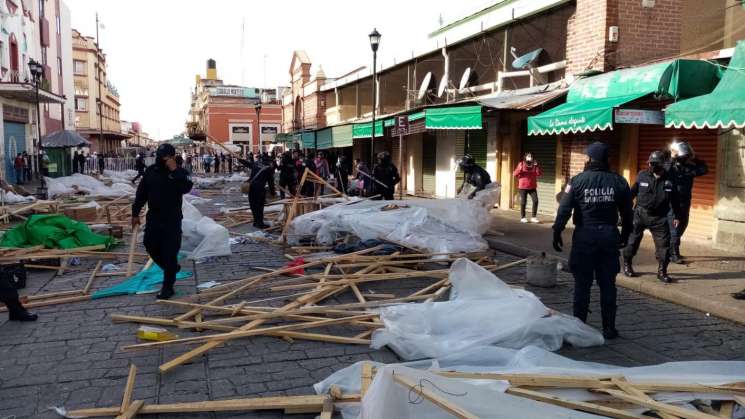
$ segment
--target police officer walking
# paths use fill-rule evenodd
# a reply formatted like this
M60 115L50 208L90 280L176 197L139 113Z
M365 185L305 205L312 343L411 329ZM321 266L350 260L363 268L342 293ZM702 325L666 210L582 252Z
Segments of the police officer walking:
M375 193L381 195L384 200L394 200L395 185L399 183L401 179L396 166L392 163L390 153L384 151L377 154L378 161L377 165L373 168L373 177L375 180Z
M260 229L264 229L270 227L263 222L264 207L266 200L266 186L268 182L274 182L274 171L273 164L268 154L263 154L261 159L256 161L251 168L251 174L248 181L250 185L248 196L249 200L249 204L254 220L253 226Z
M615 279L620 270L619 257L619 248L625 245L632 227L631 193L627 181L621 176L610 171L608 159L608 146L597 141L586 148L586 154L589 158L584 171L571 179L562 198L553 227L553 248L560 253L563 249L562 233L571 215L575 228L572 240L572 247L569 259L569 266L575 280L573 314L583 322L587 322L592 284L595 280L600 288L603 335L607 339L615 339L618 335L615 324L617 306ZM622 225L620 236L617 226L620 213Z
M685 263L680 253L680 245L681 239L687 228L689 220L692 197L692 190L694 183L694 178L708 174L708 167L705 162L696 158L692 146L688 143L684 141L675 141L671 146L671 159L668 163L666 169L676 188L679 196L680 213L678 215L678 226L673 226L674 215L672 211L668 212L668 219L671 235L670 246L671 262L678 264Z
M667 220L668 213L672 211L673 215L673 226L678 227L679 201L678 192L665 169L665 154L661 151L653 151L648 159L649 169L640 171L631 189L632 197L636 198L636 205L634 209L633 228L629 242L623 251L624 262L623 267L624 274L628 277L635 277L636 273L633 269L632 260L638 250L643 237L644 230L649 229L653 237L658 265L657 279L665 283L669 283L673 281L668 275L667 270L670 260L670 227Z
M475 189L468 194L468 199L472 199L476 193L484 189L492 181L487 171L475 163L475 159L469 154L465 154L459 165L464 174L464 179L462 184L457 191L459 195L467 184L473 186Z
M156 162L147 168L143 177L138 186L132 209L132 231L136 235L140 212L147 202L148 208L145 227L144 245L153 262L163 270L164 279L158 299L168 299L173 296L176 275L180 269L177 258L181 243L182 236L181 223L183 217L182 212L182 197L191 190L193 184L186 170L178 166L176 159L176 150L171 144L161 144L156 151Z

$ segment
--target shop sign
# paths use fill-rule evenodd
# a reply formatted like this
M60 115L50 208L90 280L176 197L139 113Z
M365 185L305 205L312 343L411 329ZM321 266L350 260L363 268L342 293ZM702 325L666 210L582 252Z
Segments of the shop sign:
M664 124L664 113L661 111L644 110L634 109L615 109L615 123L624 124L639 124L662 125Z

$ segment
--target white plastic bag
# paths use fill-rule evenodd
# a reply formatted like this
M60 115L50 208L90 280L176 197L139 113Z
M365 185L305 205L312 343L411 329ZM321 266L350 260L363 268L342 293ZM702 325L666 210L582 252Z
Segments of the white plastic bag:
M211 218L204 216L184 197L182 205L183 218L182 221L182 240L181 251L186 253L190 259L200 259L209 257L224 256L231 254L230 245L230 238L228 230L223 226L217 223Z
M513 289L482 267L467 259L458 259L451 267L449 277L453 290L450 301L402 304L381 308L380 317L385 325L385 329L379 329L373 334L371 347L378 348L387 345L404 359L437 358L472 347L490 345L518 349L532 344L550 350L558 350L565 340L575 346L584 347L604 344L601 333L573 317L552 311L545 307L535 295L525 290Z

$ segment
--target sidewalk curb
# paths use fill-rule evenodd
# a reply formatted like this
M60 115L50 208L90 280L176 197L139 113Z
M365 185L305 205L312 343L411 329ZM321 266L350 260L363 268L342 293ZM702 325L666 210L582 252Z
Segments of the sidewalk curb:
M680 291L676 290L673 285L663 284L655 280L639 278L629 278L619 274L616 279L616 283L622 287L633 291L693 309L740 324L745 325L745 309L740 309L724 306L714 301L705 300ZM540 252L491 237L485 237L491 248L500 251L523 258L540 254ZM563 270L568 272L568 259L554 254L549 254L549 256L562 262Z

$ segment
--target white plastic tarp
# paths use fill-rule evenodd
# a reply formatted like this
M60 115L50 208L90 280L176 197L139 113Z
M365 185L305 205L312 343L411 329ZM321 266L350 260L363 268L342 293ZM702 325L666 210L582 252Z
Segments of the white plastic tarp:
M387 365L373 362L379 371L361 404L348 405L341 410L345 419L394 417L404 419L425 417L436 419L453 417L442 411L421 411L422 404L409 404L410 397L418 398L417 393L405 389L385 376L378 377L381 371L391 370L405 374L416 383L443 396L449 396L431 386L432 382L444 391L457 394L475 391L469 386L487 386L490 390L490 399L480 400L474 405L467 399L455 396L446 397L467 410L478 409L480 403L491 404L491 400L502 400L500 393L507 383L503 381L446 379L432 376L431 372L440 370L469 372L562 375L569 376L623 376L632 384L649 382L678 384L720 385L742 381L745 376L745 361L698 361L676 362L637 367L625 367L573 360L534 346L516 350L491 346L482 346L446 355L440 358ZM313 387L318 394L326 394L332 385L338 385L344 394L358 394L360 390L360 379L363 362L359 362L334 373ZM680 393L656 393L652 396L659 401L681 404L697 399L706 400L730 400L730 395ZM544 389L540 391L577 401L597 400L603 396L583 390L571 389ZM492 405L492 410L485 416L479 417L500 418L529 417L533 409L545 408L546 404L531 402L530 408L516 415L512 412L506 412L498 405ZM745 418L745 410L737 409L733 418ZM561 417L558 409L555 416L553 412L542 417ZM389 410L385 406L397 406L396 410ZM638 409L634 413L639 413L644 409Z
M229 233L227 229L210 218L202 215L198 209L191 204L185 195L183 200L182 209L183 214L182 227L182 240L181 251L187 253L188 257L192 259L200 259L210 257L225 256L231 254Z
M438 253L455 252L476 252L488 249L488 244L481 236L489 229L491 217L489 211L499 197L499 185L491 184L489 188L479 192L473 200L461 199L418 199L399 201L375 201L345 202L296 217L290 224L288 238L291 244L298 244L302 238L310 236L322 245L332 245L339 234L352 233L362 240L377 239L387 239L416 248ZM387 206L398 206L394 209L383 210Z
M48 194L50 198L55 198L59 196L77 194L82 192L87 195L97 197L110 197L114 198L126 195L134 195L135 189L131 182L122 180L114 179L111 186L107 186L102 182L90 176L77 173L70 176L55 178L44 177L48 190Z
M7 205L10 204L26 203L33 202L37 199L32 196L23 196L15 193L11 191L5 191L0 191L3 195L2 197L3 203Z
M386 328L376 330L372 338L372 347L377 348L387 345L403 359L437 358L472 347L488 345L517 349L530 345L534 345L549 350L558 350L565 340L578 348L604 344L602 333L572 317L550 310L531 292L512 288L503 282L495 275L468 259L459 259L451 266L449 277L452 288L450 301L401 304L385 307L380 310L380 317Z
M103 175L110 178L114 181L119 182L129 182L137 176L138 172L135 170L128 169L123 171L105 170L104 171Z

